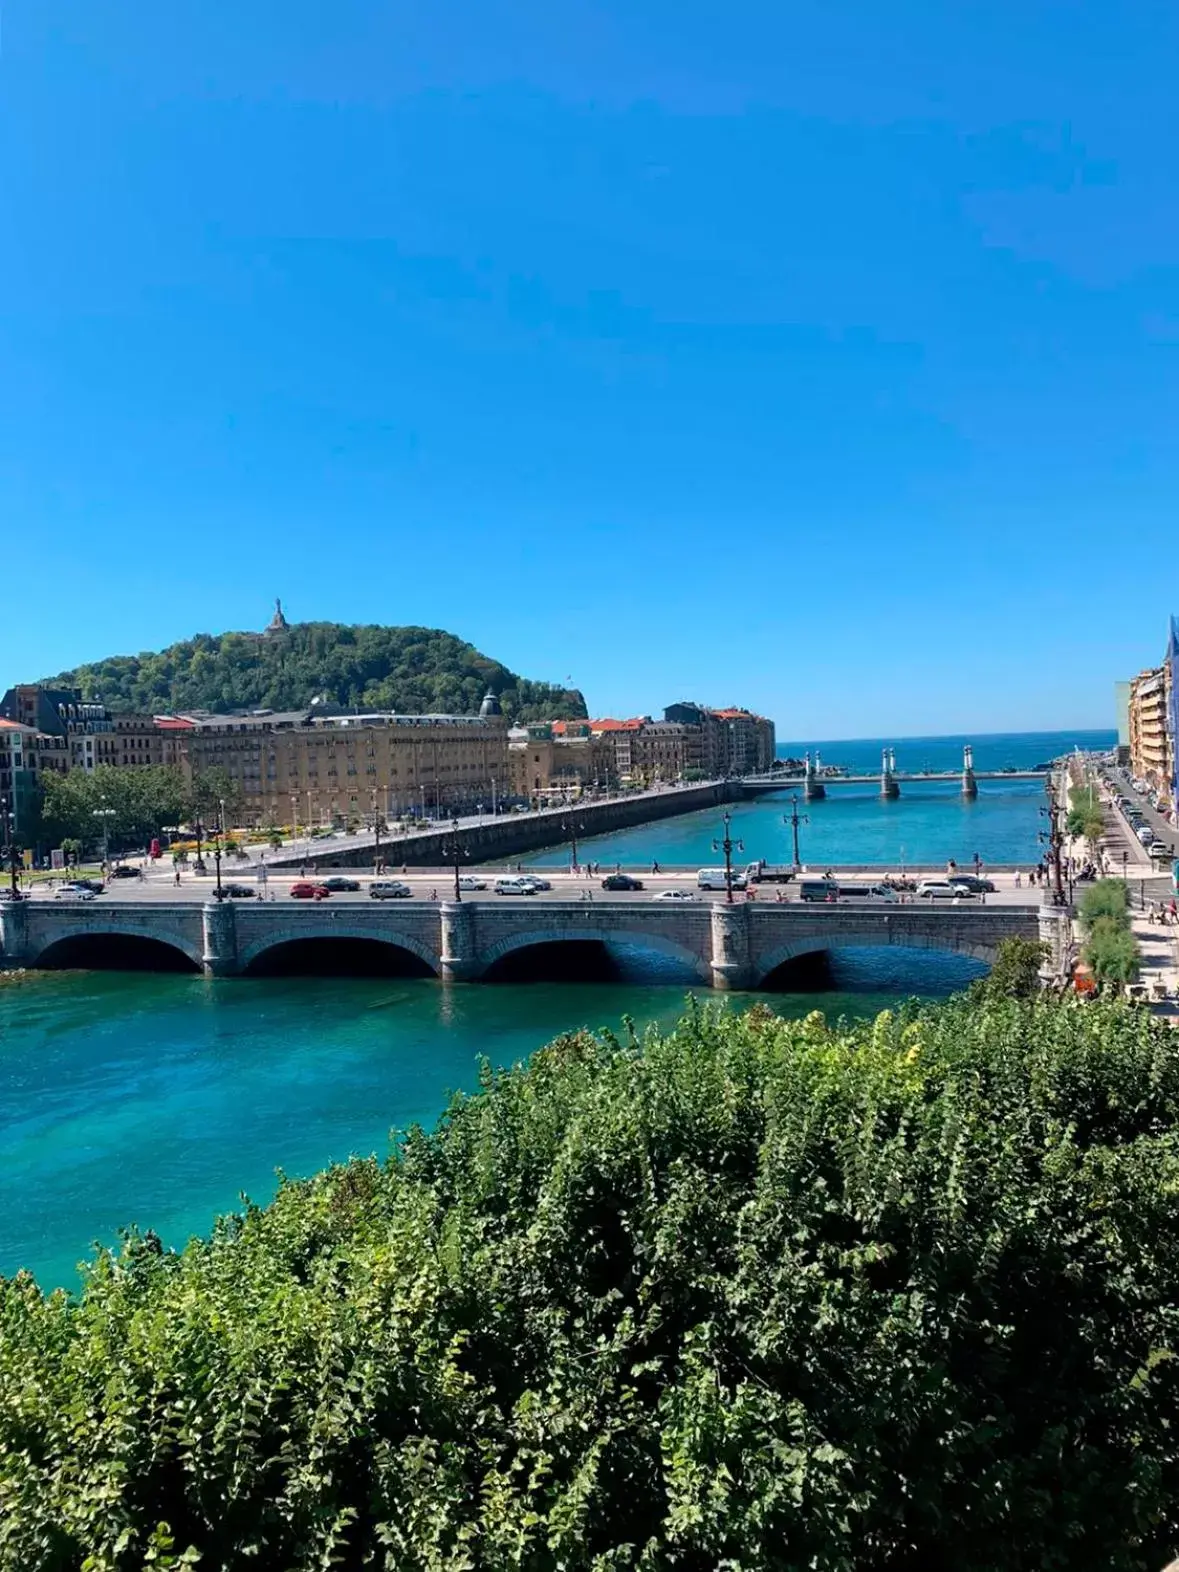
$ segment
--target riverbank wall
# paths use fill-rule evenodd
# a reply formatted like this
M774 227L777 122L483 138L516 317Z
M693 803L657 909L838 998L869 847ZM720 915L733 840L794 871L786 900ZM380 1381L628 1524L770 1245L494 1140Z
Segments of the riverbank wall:
M502 814L479 825L464 824L458 835L463 866L510 861L529 853L569 843L571 831L579 838L600 835L706 809L741 798L740 783L717 781L583 803L526 814ZM445 826L423 833L388 838L381 843L382 858L389 867L435 868L452 863L452 832ZM276 855L266 859L270 870L301 868L372 868L375 854L372 840L351 847L332 842L312 843L305 851L293 856Z

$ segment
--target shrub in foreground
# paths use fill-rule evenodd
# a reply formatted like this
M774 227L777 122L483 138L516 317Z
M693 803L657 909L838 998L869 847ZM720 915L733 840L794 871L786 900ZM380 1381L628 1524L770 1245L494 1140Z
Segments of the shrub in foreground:
M691 1013L673 1034L629 1043L568 1036L454 1104L434 1134L413 1133L389 1163L358 1162L283 1188L272 1206L233 1217L177 1258L139 1237L95 1263L81 1301L41 1297L27 1277L0 1286L0 1558L5 1569L218 1568L770 1568L878 1572L1158 1568L1176 1548L1176 1283L1179 1279L1179 1063L1166 1030L1122 1007L970 998L852 1026Z

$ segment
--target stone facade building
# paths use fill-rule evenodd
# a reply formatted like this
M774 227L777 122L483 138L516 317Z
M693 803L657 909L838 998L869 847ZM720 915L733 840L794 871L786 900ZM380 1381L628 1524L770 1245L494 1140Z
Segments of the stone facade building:
M700 767L709 778L765 772L771 768L775 757L776 739L774 722L743 708L712 709L693 702L680 702L664 708L664 720L692 727L699 731Z
M1130 681L1129 711L1130 764L1133 775L1148 782L1157 791L1165 791L1169 796L1174 774L1173 737L1169 733L1168 719L1170 704L1170 664L1164 663L1161 667L1145 670Z

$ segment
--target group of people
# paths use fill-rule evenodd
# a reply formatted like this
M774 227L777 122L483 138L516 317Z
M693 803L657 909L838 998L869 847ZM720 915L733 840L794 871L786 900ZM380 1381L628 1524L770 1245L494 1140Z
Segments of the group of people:
M1147 911L1147 919L1149 923L1167 926L1179 926L1179 904L1174 896L1167 902L1151 902Z

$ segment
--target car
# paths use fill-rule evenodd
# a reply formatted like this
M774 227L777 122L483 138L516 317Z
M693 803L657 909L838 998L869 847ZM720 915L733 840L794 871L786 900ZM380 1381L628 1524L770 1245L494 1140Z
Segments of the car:
M411 898L413 893L409 885L401 881L375 881L369 887L369 898L379 900Z
M973 899L974 895L971 890L945 880L943 881L923 881L919 883L916 892L918 898L933 900L944 899L948 900Z
M723 868L700 868L697 873L697 885L698 889L719 890L727 890L731 879L732 889L745 889L747 882L746 875L742 872L733 871L731 875Z
M534 885L520 877L504 877L496 880L494 888L496 895L518 895L527 896L536 893Z
M832 879L819 878L811 879L803 878L799 885L799 900L806 901L833 902L839 899L839 885Z
M553 887L552 883L542 877L534 875L522 875L523 882L530 886L533 893L540 891L550 891Z
M679 888L670 888L657 893L651 898L655 900L663 900L681 902L695 902L699 899L695 891Z
M322 881L322 887L334 893L339 892L355 893L359 891L361 886L358 880L340 876L332 876Z
M1160 841L1155 840L1148 847L1149 854L1154 858L1169 858L1172 854L1170 848Z
M460 876L458 883L460 891L480 891L487 889L487 882L474 875L468 874Z
M55 894L55 899L74 899L86 901L92 901L96 899L95 892L87 888L83 888L76 885L66 885L59 888Z
M642 881L632 876L619 872L607 876L601 882L601 889L608 891L640 891L644 889L644 885Z
M1154 831L1148 826L1144 825L1137 830L1137 837L1143 845L1148 845L1154 838Z
M877 900L889 903L896 903L898 899L897 893L886 884L839 884L838 895L840 900Z
M29 895L18 890L14 891L9 887L0 888L0 902L18 902L29 898Z
M293 884L290 890L291 897L297 899L308 899L321 900L330 896L331 892L324 885L305 881L300 881Z
M109 879L121 879L136 878L140 877L140 870L129 865L123 864L112 868L109 874Z
M948 879L951 884L962 887L976 894L983 893L995 893L996 887L993 881L976 875L956 873Z
M257 892L254 887L239 883L227 883L222 886L222 892L225 898L232 899L251 899L256 897Z

